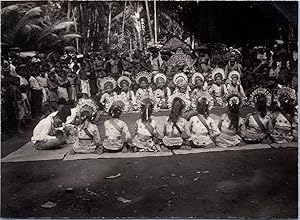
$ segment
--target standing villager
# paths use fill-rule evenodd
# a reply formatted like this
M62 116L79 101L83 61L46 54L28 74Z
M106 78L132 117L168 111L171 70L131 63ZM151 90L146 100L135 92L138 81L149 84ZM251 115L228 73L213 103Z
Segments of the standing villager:
M32 117L34 118L38 116L39 115L41 111L42 97L42 89L35 77L35 73L31 73L34 74L30 76L29 80L31 92L31 103Z

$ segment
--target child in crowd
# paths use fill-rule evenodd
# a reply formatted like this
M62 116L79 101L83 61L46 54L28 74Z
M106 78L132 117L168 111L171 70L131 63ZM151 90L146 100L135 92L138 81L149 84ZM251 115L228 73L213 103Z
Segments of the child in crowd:
M277 143L287 143L291 142L294 138L292 133L297 133L292 130L296 128L293 126L296 122L294 121L295 117L295 106L296 94L294 90L288 87L284 87L278 90L278 103L279 111L276 111L273 115L273 123L274 129L272 134L271 135L273 141Z
M157 128L156 122L153 120L152 115L153 110L154 106L154 102L150 99L148 98L144 100L143 99L141 106L141 118L136 121L135 126L135 130L136 134L132 141L132 143L135 147L135 151L146 151L155 152L159 151L159 147L157 146L158 142L162 139L161 135L158 133Z
M166 84L167 79L165 75L161 73L157 73L154 77L153 79L154 83L156 86L156 88L154 92L154 95L156 99L157 107L161 109L167 109L168 107L167 105L169 97L171 96L171 92L170 88L167 87Z
M101 146L101 142L100 133L98 128L97 125L93 124L92 121L93 109L89 106L85 105L82 109L81 107L80 118L80 124L78 127L78 134L77 132L78 137L77 141L73 144L73 148L70 153L71 155L77 153L91 153L102 154L103 152L103 147Z
M227 94L228 92L226 86L223 81L225 77L224 74L224 70L221 68L215 68L212 72L212 77L214 81L214 82L209 90L209 93L213 96L215 104L215 106L217 106L224 107L225 103L224 102L224 98Z
M116 82L114 78L109 76L104 78L103 79L101 85L102 91L102 95L100 101L101 104L105 107L109 99L117 95L115 91L114 93L114 89L116 88ZM108 108L107 111L109 110Z
M89 82L87 75L85 71L81 70L79 73L79 85L80 91L83 95L83 93L87 94L88 97L91 97L91 90Z
M251 113L246 116L245 121L245 130L243 136L244 141L249 144L266 143L270 143L269 135L272 133L273 129L272 120L267 114L267 107L270 105L271 101L271 97L269 93L267 93L265 89L259 88L255 90L254 90L250 97L251 102L254 102L257 112Z
M120 91L120 95L126 97L129 101L130 109L134 110L138 109L137 108L136 98L134 93L131 89L131 86L132 82L129 77L125 76L122 76L118 79L117 84L118 82L118 86L121 90Z
M150 87L151 79L151 75L149 72L143 71L141 72L139 72L136 77L136 82L139 87L136 92L136 97L137 105L140 107L144 99L150 98L150 99L154 100L154 96L152 88Z
M173 83L175 84L176 88L173 93L170 97L168 103L168 107L171 108L174 98L177 97L181 98L185 103L185 105L184 112L188 111L191 107L191 103L190 96L189 94L191 90L189 86L188 85L188 77L183 73L177 73L179 74L175 74L173 78Z
M196 107L198 115L191 117L190 121L191 141L191 146L195 148L211 148L215 147L215 139L220 133L220 131L213 119L209 116L209 97L203 96L201 96L198 100L197 107Z
M103 143L104 150L108 151L109 152L119 152L117 151L127 152L127 151L129 147L129 142L131 142L131 135L128 128L127 124L123 121L119 119L122 113L122 107L121 105L113 104L111 108L109 109L109 113L112 118L104 122L105 133L105 137L106 137Z
M191 149L191 147L186 145L189 137L190 137L190 133L188 124L187 120L182 117L182 113L185 106L185 104L183 100L177 97L173 99L173 101L170 115L164 125L164 135L163 142L166 147L169 148Z
M77 93L78 95L78 78L77 74L72 71L73 70L68 70L67 77L67 78L69 82L69 86L68 90L69 100L73 103L77 102L78 100Z
M232 71L231 73L230 71L228 78L230 82L227 86L227 90L229 94L236 94L240 96L243 102L244 103L239 103L241 104L245 103L247 100L247 98L244 91L243 87L240 83L240 73L236 71Z
M219 130L220 129L221 133L216 139L216 145L220 147L233 147L239 145L241 146L246 144L242 141L241 135L243 131L244 120L240 117L240 114L239 109L241 105L242 100L241 100L240 96L239 96L235 94L231 94L227 99L227 109L228 109L227 113L221 115L218 125Z

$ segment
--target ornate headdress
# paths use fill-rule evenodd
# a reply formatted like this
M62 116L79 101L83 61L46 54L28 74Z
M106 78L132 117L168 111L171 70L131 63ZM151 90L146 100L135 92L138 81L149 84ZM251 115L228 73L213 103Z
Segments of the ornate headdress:
M130 87L132 83L129 77L125 76L121 76L117 81L118 87L122 88L121 87L122 85L120 84L124 81L126 81L127 82L129 87Z
M241 105L242 104L242 100L240 96L238 94L232 93L230 94L225 98L227 102L228 105L231 106L235 104L237 105Z
M167 77L163 74L162 73L158 73L154 76L153 81L156 85L157 82L156 82L158 78L162 78L165 82L167 81Z
M173 80L174 84L177 86L186 85L188 82L188 78L186 74L182 73L178 73L174 75Z
M206 101L207 106L208 104L208 109L211 110L213 108L214 104L214 100L212 96L207 92L201 92L198 96L198 98L197 98L195 103L193 103L193 108L196 108L198 102L199 102L203 99L207 100Z
M136 77L136 79L135 79L137 84L139 84L141 80L142 79L146 80L149 85L151 82L151 73L150 73L146 71L141 71L143 72L139 72Z
M250 95L250 96L249 100L252 106L255 106L255 104L257 101L257 97L260 95L264 95L266 98L267 102L266 104L268 108L271 104L272 100L272 96L268 89L260 87L258 88L256 88Z
M297 100L297 96L295 90L289 87L285 86L284 86L278 90L277 93L277 102L279 107L281 106L281 102L286 102L290 100L293 100L295 102Z
M212 77L214 81L215 79L218 75L221 75L222 80L224 80L225 76L225 73L223 69L218 67L212 70Z
M114 96L108 99L106 104L105 107L105 111L108 112L111 107L116 105L120 107L121 108L123 112L128 112L129 110L129 102L128 98L121 95L116 95L118 96Z
M192 79L190 80L192 80L192 84L195 85L195 81L197 77L201 78L202 81L204 81L204 78L202 74L197 72L192 75Z
M234 70L235 71L231 71L228 76L228 79L231 80L232 80L233 77L236 76L238 81L240 80L240 73L238 71Z
M115 89L116 87L116 82L114 78L109 76L105 77L104 77L101 82L101 89L105 90L108 85L110 84L112 87L112 89Z

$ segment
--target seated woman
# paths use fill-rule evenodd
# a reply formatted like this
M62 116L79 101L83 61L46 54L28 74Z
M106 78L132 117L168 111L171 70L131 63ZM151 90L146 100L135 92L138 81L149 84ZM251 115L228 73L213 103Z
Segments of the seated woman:
M174 98L178 97L182 99L184 101L185 105L184 112L188 111L191 107L191 103L190 96L189 94L191 90L189 86L188 85L188 78L186 74L182 73L177 73L179 74L175 74L173 78L173 83L175 84L176 88L173 92L173 93L168 100L168 107L171 108Z
M273 123L274 129L272 134L271 135L273 141L277 143L290 143L294 138L296 132L294 132L295 126L292 126L297 122L293 119L295 119L295 105L296 95L294 91L290 88L288 87L284 87L278 90L278 105L280 109L280 110L274 113L272 119L273 117Z
M231 73L230 71L228 78L229 82L227 86L227 90L229 94L238 94L241 98L244 104L245 102L246 104L247 98L244 91L243 87L240 82L240 73L236 71L232 71Z
M245 130L243 133L243 138L246 143L251 144L266 143L270 143L269 139L269 135L271 134L273 130L272 119L267 114L267 106L268 108L270 101L271 103L271 97L266 97L265 93L261 93L257 92L256 97L255 99L254 97L255 105L257 112L251 113L246 116L245 121Z
M223 82L225 77L224 74L224 70L221 68L215 68L212 72L212 77L214 81L214 82L211 87L210 86L209 92L214 98L215 106L225 107L224 99L228 93L225 83Z
M114 89L116 88L116 82L114 78L112 77L104 77L102 80L102 85L101 83L102 91L103 93L101 97L100 102L106 109L106 111L107 113L109 109L106 108L106 104L110 98L111 98L117 95L115 91L114 93Z
M173 148L187 149L191 149L190 147L186 145L187 142L190 136L190 133L188 124L187 120L182 117L182 113L185 106L184 107L185 104L183 100L177 97L173 99L173 101L170 115L164 125L164 133L163 144L168 148L175 149Z
M192 77L191 81L194 87L194 88L191 94L191 98L192 102L195 102L201 93L206 92L207 87L208 87L207 83L204 79L203 75L200 73L194 73Z
M154 95L156 99L156 103L158 108L161 109L167 109L168 107L167 105L169 97L171 96L171 92L170 88L166 86L167 79L165 75L161 73L157 73L154 77L153 79L154 83L156 86L156 88L154 92Z
M233 147L239 145L241 146L245 144L242 140L241 136L240 135L242 131L244 124L244 120L240 117L239 110L241 103L241 98L237 95L234 94L227 97L227 106L228 112L222 115L221 114L220 120L218 124L218 128L220 129L221 133L216 139L216 145L220 147Z
M51 114L47 117L41 120L36 126L33 131L33 135L31 139L31 140L34 144L34 147L38 150L45 150L58 148L66 142L66 136L64 130L63 123L67 122L66 121L66 118L71 115L71 112L69 107L68 107L63 106L56 114Z
M134 93L133 90L130 89L132 82L129 77L125 76L122 76L118 79L117 84L118 82L118 87L121 89L120 94L122 96L127 97L125 98L129 100L129 106L130 110L136 110L137 108L136 98Z
M191 146L195 148L211 148L215 147L214 139L220 134L220 131L213 119L209 116L209 97L203 96L201 96L198 100L197 107L196 107L198 114L195 116L191 117L190 121L191 141Z
M117 151L127 152L129 145L128 145L131 141L131 135L128 128L127 124L123 121L119 119L122 113L122 106L119 105L114 103L111 108L110 107L109 113L112 118L104 122L105 134L105 139L103 142L103 146L105 151L112 152L119 152Z
M135 128L136 134L132 141L132 143L136 149L136 151L143 151L156 152L160 150L158 144L159 140L163 139L159 133L158 134L156 122L155 122L152 117L151 118L154 106L154 102L150 99L144 99L141 105L141 118L137 120L135 124Z
M154 100L154 94L152 89L150 85L151 83L151 75L149 72L143 71L138 73L135 80L136 80L136 84L138 85L138 88L136 92L136 101L138 106L141 106L143 102L144 99L148 99L149 98Z
M77 153L91 153L102 154L103 152L103 148L101 145L101 141L100 134L99 130L97 126L91 122L92 120L93 109L89 106L85 106L81 108L80 116L81 122L78 126L77 133L78 137L77 141L73 144L73 148L70 153L71 155Z

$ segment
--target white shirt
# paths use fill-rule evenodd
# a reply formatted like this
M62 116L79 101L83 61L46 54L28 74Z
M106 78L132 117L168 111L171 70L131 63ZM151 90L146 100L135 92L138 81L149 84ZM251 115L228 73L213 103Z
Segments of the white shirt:
M41 88L38 82L35 77L31 76L30 76L29 80L30 86L32 89L37 90L41 90Z
M42 141L54 139L57 137L53 136L50 136L49 134L51 131L52 119L55 114L52 113L52 114L45 118L40 121L36 126L33 131L33 135L31 139L31 140L34 144L38 141Z

